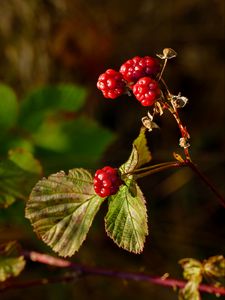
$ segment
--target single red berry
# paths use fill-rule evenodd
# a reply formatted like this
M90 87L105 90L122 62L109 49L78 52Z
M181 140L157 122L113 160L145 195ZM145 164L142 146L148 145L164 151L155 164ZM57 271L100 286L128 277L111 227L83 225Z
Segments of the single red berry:
M101 90L105 98L109 98L114 99L123 94L125 91L126 82L125 81L123 78L122 74L112 69L108 69L107 71L99 76L97 83L97 88Z
M133 93L137 99L139 101L140 101L143 106L149 106L153 105L156 100L159 96L160 94L160 90L157 82L151 78L149 77L144 77L140 79L139 79L135 85L133 87Z
M146 76L155 77L159 73L160 69L160 65L158 60L154 58L147 56L143 57L135 56L135 57L126 61L120 68L120 72L123 76L125 80L126 80L130 83L134 83L142 77Z
M117 169L109 166L107 166L102 169L96 171L94 178L94 189L97 195L101 197L106 197L111 195L116 194L119 188L122 183L122 181L119 176Z

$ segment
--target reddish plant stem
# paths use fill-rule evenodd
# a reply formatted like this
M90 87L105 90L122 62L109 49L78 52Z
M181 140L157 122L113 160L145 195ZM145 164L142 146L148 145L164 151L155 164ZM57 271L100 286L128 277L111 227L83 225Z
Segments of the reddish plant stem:
M191 161L188 160L184 163L186 163L186 165L190 167L192 171L198 175L198 176L208 187L216 196L222 206L225 207L225 200L224 198L218 191L205 175L200 171L196 165L191 162Z
M186 127L184 126L183 125L180 119L177 109L173 107L174 108L169 108L170 111L174 117L176 121L178 126L181 133L182 138L183 138L187 141L190 137L188 132L187 131ZM186 159L187 160L191 161L191 159L188 147L183 147L184 152Z
M222 206L225 207L225 200L224 198L218 191L205 175L199 170L195 164L193 164L191 158L188 147L184 147L184 153L186 158L184 163L191 168L194 173L204 182L215 195L219 201ZM182 123L177 110L176 107L169 106L167 103L166 107L172 114L174 117L180 130L182 138L183 138L187 141L190 137L188 132L186 128ZM168 92L169 97L171 97L170 93Z
M150 175L163 171L169 169L174 168L178 168L186 166L186 163L176 162L173 162L166 164L162 166L158 167L154 169L152 169L152 168L147 171L137 174L135 174L135 178L137 179Z
M57 283L61 282L60 283L73 281L77 276L73 275L64 275L59 277L45 278L41 278L32 280L16 281L11 281L11 280L1 283L0 284L0 293L6 292L7 290L16 289L21 289L28 288L36 286L51 284Z
M222 206L225 207L225 200L224 198L209 180L198 168L191 160L187 159L185 161L181 162L176 161L172 162L161 163L156 165L153 165L139 169L134 170L131 174L135 175L135 179L137 179L157 173L165 170L173 168L188 167L204 182L215 195L219 201Z
M77 272L73 274L68 274L64 276L46 279L47 278L23 282L10 282L3 284L0 290L2 292L8 289L17 288L24 288L33 286L37 285L41 285L58 282L66 282L71 281L75 279L80 276L102 276L113 277L125 280L144 281L155 284L167 287L178 288L182 288L186 285L186 281L179 280L171 278L160 277L148 275L143 273L123 272L93 267L89 267L74 263L67 260L36 252L32 251L26 251L22 253L26 258L36 262L62 268L69 268ZM199 291L212 294L221 295L225 295L225 288L221 287L217 287L201 284L199 287Z

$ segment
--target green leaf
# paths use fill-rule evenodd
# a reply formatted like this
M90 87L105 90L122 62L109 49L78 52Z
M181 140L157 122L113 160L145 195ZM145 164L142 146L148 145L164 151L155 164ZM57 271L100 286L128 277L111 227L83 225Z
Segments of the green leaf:
M32 153L24 149L20 148L16 148L9 151L9 159L22 169L26 171L40 175L42 172L42 168L39 161L33 157Z
M0 162L0 207L7 207L13 203L17 198L26 199L28 196L32 187L39 178L41 174L41 167L38 161L33 157L31 153L21 149L10 150L8 159L4 160Z
M16 96L13 90L9 87L3 84L0 84L0 132L1 134L2 130L6 130L12 127L15 123L17 119L18 111L18 104Z
M179 295L178 299L181 300L201 300L201 298L200 294L198 290L199 284L195 282L189 281L182 290L180 288Z
M120 168L121 174L128 173L130 173L141 166L147 163L151 160L152 157L147 145L147 140L145 135L146 129L147 128L142 127L140 131L139 136L134 140L133 144L133 148L129 158L128 159Z
M225 260L224 256L220 255L216 255L218 256L213 256L203 261L203 275L206 279L212 283L217 286L223 285L224 287L225 283Z
M62 169L69 169L71 165L76 166L82 165L83 167L92 168L96 168L96 163L100 158L106 149L116 136L113 133L107 129L101 126L96 122L86 117L82 116L72 121L60 122L44 122L37 132L32 134L32 138L35 144L38 148L42 157L43 157L42 162L46 168L52 170L52 172ZM63 160L61 159L63 154Z
M85 239L94 218L104 199L97 196L94 191L93 186L93 179L90 173L83 169L79 168L70 170L67 176L63 171L49 176L48 179L44 178L37 183L32 192L26 206L26 217L30 220L35 232L41 237L44 242L51 246L54 251L57 252L62 256L72 256L79 248Z
M58 112L75 112L79 110L84 104L87 94L87 90L83 87L70 84L62 84L56 85L42 87L37 90L30 93L24 100L21 105L20 124L23 127L32 132L38 128L42 123L45 118L50 118Z
M185 258L179 261L184 270L183 273L184 278L188 280L188 281L184 288L179 290L179 300L199 300L201 299L200 294L198 290L199 284L201 283L202 279L202 263L199 261L195 259L191 258Z
M102 127L94 121L86 117L80 117L72 121L60 122L44 122L40 128L37 132L33 134L33 138L36 145L40 147L62 153L68 152L72 152L76 151L76 154L87 155L87 159L89 155L99 155L112 140L114 136L110 131Z
M2 282L11 277L15 277L19 275L24 268L25 266L25 262L24 257L17 254L16 247L16 243L14 242L9 242L4 244L0 244L0 282Z
M191 258L185 258L179 261L179 263L183 268L184 269L183 274L184 278L188 280L192 280L201 281L202 277L201 275L202 269L202 263L199 261L195 259Z
M204 261L203 266L203 272L209 276L216 277L225 277L225 259L222 255L219 255L211 257Z
M140 189L136 183L131 179L129 184L121 186L119 190L116 195L109 197L109 207L108 212L105 218L105 226L107 234L111 237L116 244L124 249L134 253L139 253L143 251L144 244L145 238L148 234L147 218L147 214L144 197Z

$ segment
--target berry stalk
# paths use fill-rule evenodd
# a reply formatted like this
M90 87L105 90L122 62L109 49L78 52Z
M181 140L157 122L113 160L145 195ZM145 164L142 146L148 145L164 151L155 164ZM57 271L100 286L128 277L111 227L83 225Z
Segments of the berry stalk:
M136 180L137 179L154 174L168 169L174 168L178 168L183 167L188 165L184 162L185 163L177 162L171 162L169 163L163 163L158 165L152 166L148 168L144 168L146 169L146 171L138 174L134 174ZM140 168L139 171L141 170Z

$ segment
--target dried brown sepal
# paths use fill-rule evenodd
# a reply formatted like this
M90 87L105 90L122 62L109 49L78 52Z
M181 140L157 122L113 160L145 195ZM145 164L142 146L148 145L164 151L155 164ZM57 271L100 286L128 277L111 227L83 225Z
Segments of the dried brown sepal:
M163 54L157 54L155 55L161 59L169 59L173 58L177 56L177 53L171 48L164 48L163 50Z

